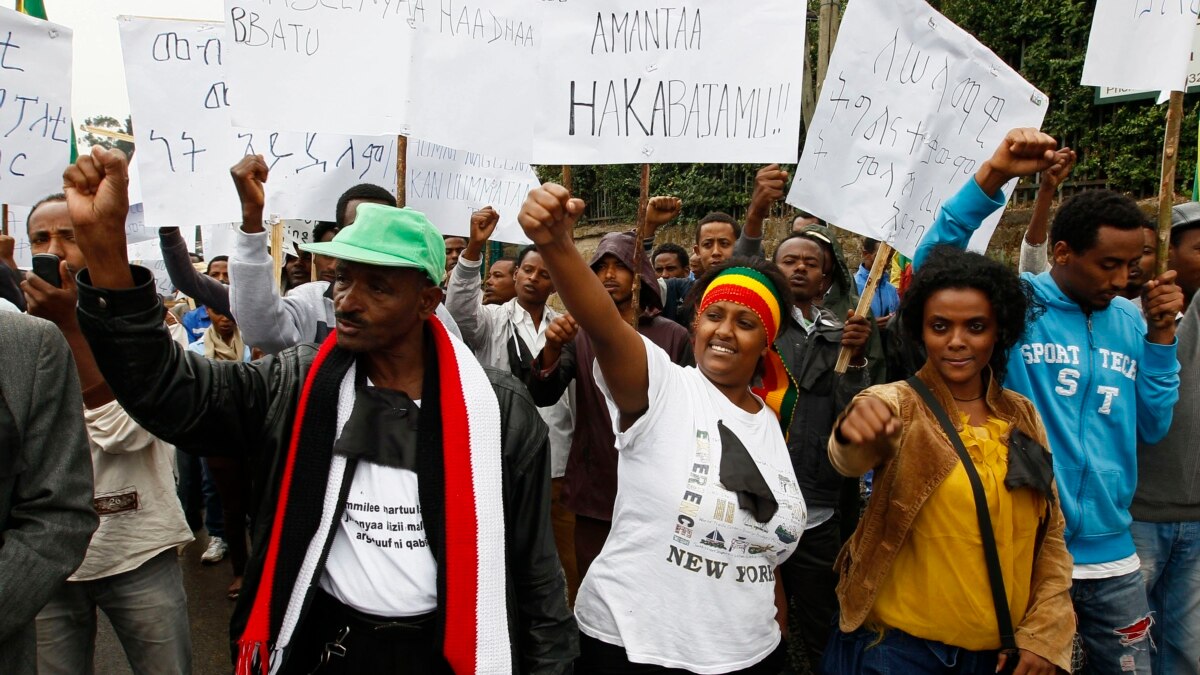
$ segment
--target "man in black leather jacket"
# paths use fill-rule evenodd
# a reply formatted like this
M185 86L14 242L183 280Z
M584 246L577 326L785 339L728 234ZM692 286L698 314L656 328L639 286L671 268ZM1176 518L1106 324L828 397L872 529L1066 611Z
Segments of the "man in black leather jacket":
M444 572L458 531L451 532L450 518L460 494L443 496L424 468L432 461L442 476L441 460L430 459L428 439L455 436L451 428L410 422L411 429L379 435L373 427L387 426L376 415L354 433L362 437L416 446L415 472L421 477L419 507L436 565L436 609L422 617L383 616L337 602L321 578L331 570L330 549L342 523L362 516L344 511L356 467L377 460L370 454L348 460L331 521L320 505L330 488L345 438L350 434L366 382L425 406L409 406L414 417L440 417L437 363L448 338L430 319L442 291L426 281L420 264L384 266L342 261L334 294L343 334L332 348L301 345L252 363L216 363L177 349L161 322L163 312L149 271L128 265L123 226L127 207L127 166L122 153L95 148L63 174L77 240L91 266L79 275L79 319L106 380L125 409L149 431L188 452L238 455L248 458L253 472L256 512L251 556L230 631L240 664L253 672L311 672L313 659L322 660L321 673L371 671L380 664L371 651L389 652L390 663L428 663L427 668L402 672L482 672L498 651L512 656L501 670L532 673L568 673L578 648L577 628L565 602L564 582L549 520L550 489L547 431L525 389L511 375L489 370L486 375L499 407L502 503L478 503L476 513L503 508L503 558L494 569L479 568L479 588L503 574L509 651L480 639L468 660L449 646L476 632L474 622L446 620L456 587ZM327 398L320 399L321 375L339 355L359 371L358 395L348 422L343 413L346 386L324 386ZM309 433L323 419L330 426L335 416L344 427L331 449L332 432ZM279 544L300 531L304 544L294 556ZM302 478L315 468L319 476L315 494ZM256 622L269 629L267 639L253 639ZM290 644L280 639L280 625L292 625ZM446 455L445 485L450 485L451 459ZM370 578L371 584L388 589L387 579ZM313 559L317 568L302 568L300 558ZM339 627L328 639L319 630ZM337 412L314 405L323 399ZM320 556L304 555L309 543Z

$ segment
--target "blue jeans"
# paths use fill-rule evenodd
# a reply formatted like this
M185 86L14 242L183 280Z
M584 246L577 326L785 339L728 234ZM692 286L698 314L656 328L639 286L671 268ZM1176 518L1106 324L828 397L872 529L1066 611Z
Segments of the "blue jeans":
M1120 576L1102 579L1074 579L1070 593L1078 621L1077 632L1082 644L1085 661L1081 672L1087 675L1125 675L1131 672L1143 675L1151 675L1151 656L1155 646L1149 630L1154 618L1149 609L1146 590L1140 571Z
M38 668L39 675L90 675L95 672L93 663L97 625L96 609L104 611L120 641L135 675L190 674L191 670L191 646L186 596L175 548L168 548L133 570L97 580L68 582L55 594L37 616Z
M222 505L215 481L212 476L206 459L201 459L202 474L203 478L202 491L204 500L205 526L209 536L225 539L225 532Z
M177 494L191 530L199 530L200 524L194 521L197 513L203 510L203 523L210 537L224 537L222 508L215 484L201 458L176 449L178 479Z
M1155 523L1134 521L1131 528L1142 566L1141 570L1146 586L1150 607L1156 617L1151 633L1157 646L1153 670L1156 675L1199 672L1200 668L1200 522Z
M999 657L998 651L973 651L919 638L896 629L888 629L881 638L876 631L863 627L849 634L835 629L822 659L819 672L825 675L857 674L866 675L994 675Z

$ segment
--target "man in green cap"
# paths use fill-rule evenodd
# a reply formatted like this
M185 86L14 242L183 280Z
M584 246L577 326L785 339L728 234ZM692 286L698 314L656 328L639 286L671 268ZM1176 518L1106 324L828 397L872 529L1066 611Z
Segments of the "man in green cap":
M237 673L459 673L566 673L578 649L576 626L566 606L564 584L550 526L547 431L525 389L510 374L483 368L434 316L445 259L442 238L423 213L364 203L353 227L342 230L331 242L306 245L305 250L337 258L333 297L337 330L319 347L305 343L252 363L213 363L176 349L161 322L162 310L149 271L128 263L123 225L128 205L126 160L121 152L95 148L64 172L64 186L77 240L91 265L79 275L79 319L106 380L125 409L150 432L188 452L245 456L255 472L256 521L243 590L230 625Z

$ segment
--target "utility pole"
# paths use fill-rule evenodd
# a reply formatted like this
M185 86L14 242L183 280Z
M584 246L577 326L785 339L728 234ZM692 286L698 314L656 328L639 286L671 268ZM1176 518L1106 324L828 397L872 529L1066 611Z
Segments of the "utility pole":
M821 0L818 16L818 42L816 83L815 90L817 99L819 100L820 92L827 73L830 57L832 53L840 26L841 11L840 0Z

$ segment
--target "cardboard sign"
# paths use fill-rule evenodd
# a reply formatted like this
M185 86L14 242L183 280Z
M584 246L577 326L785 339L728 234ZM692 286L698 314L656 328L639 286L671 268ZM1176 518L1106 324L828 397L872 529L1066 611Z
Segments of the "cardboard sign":
M396 137L351 136L312 132L297 133L232 127L233 91L226 81L224 63L228 49L221 23L121 17L120 28L137 148L134 159L141 173L147 226L206 225L241 221L241 208L229 169L246 154L262 154L271 170L266 186L266 214L284 217L332 219L337 198L350 186L368 181L395 192Z
M787 201L849 231L888 242L903 254L911 256L944 200L954 194L992 154L1011 127L1040 127L1049 100L978 41L920 0L851 0L839 33L854 38L838 40ZM971 248L983 250L1000 216L997 212L976 234Z
M541 184L530 165L489 155L457 150L415 139L409 139L407 157L406 205L426 214L444 235L468 236L470 231L470 217L473 212L490 205L500 214L500 221L492 237L495 241L518 244L531 243L517 222L517 216L528 192Z
M18 268L27 270L32 268L32 252L27 230L27 221L31 208L15 205L8 205L8 212L7 233L15 239L14 252L14 258Z
M430 3L429 12L417 12L410 102L411 134L431 142L527 161L532 153L533 118L532 102L539 43L542 38L540 4L526 0L490 0L485 4L472 4L451 0Z
M12 204L34 204L46 196L62 191L62 174L70 160L72 123L71 118L72 31L68 28L19 13L7 8L0 8L0 202Z
M269 0L225 0L224 28L229 38L229 86L239 94L232 121L238 126L303 132L314 131L366 135L392 135L407 131L406 109L412 46L416 23L424 13L427 0L317 1L273 2Z
M671 7L646 0L573 0L543 3L542 31L535 90L529 108L536 120L533 159L536 164L588 164L689 162L792 163L796 159L801 119L802 64L807 4L786 0L759 0L752 3L706 0Z
M141 265L151 270L155 278L158 294L165 296L174 295L175 289L168 276L159 243L156 236L154 239L128 245L127 252L131 264ZM189 251L196 251L196 227L181 227L180 230Z
M1136 90L1183 91L1187 84L1193 38L1196 32L1197 4L1162 0L1099 0L1096 5L1081 82L1085 85Z

